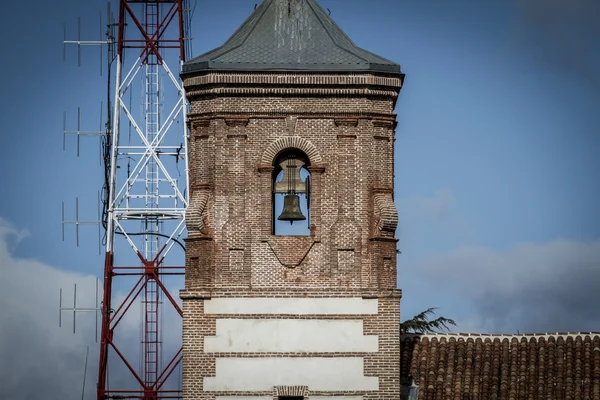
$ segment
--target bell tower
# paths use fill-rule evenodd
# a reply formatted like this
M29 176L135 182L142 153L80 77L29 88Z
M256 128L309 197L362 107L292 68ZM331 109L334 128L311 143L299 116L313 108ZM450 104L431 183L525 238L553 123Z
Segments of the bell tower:
M396 241L397 213L393 201L395 106L404 78L399 65L356 46L314 0L265 0L223 46L184 63L182 77L191 106L189 147L190 205L187 211L186 283L180 295L183 300L183 395L185 400L309 399L398 399L400 395L400 296L396 280Z

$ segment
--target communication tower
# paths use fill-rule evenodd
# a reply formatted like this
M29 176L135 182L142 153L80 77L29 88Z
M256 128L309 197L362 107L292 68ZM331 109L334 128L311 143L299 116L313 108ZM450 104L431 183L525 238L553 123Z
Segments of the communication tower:
M118 0L118 21L109 20L106 42L109 46L108 101L109 115L103 141L104 177L102 222L106 230L103 282L103 300L100 306L101 320L100 348L97 399L161 399L182 397L179 385L166 384L174 379L181 361L182 351L163 351L163 316L168 310L181 316L183 312L164 281L170 276L183 276L184 270L181 238L185 231L185 212L188 202L188 177L186 116L188 104L178 72L190 53L189 23L191 11L187 0ZM118 325L127 319L136 318L134 304L139 304L141 324L139 358L132 349L121 346ZM119 371L127 371L132 379L118 379L108 374L116 364Z

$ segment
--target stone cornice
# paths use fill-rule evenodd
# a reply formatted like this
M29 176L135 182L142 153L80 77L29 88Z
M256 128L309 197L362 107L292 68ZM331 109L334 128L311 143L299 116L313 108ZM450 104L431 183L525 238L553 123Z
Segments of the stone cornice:
M402 78L397 76L392 77L370 73L340 74L336 73L325 74L321 73L277 72L259 72L251 73L229 72L214 72L198 76L188 77L184 78L184 85L186 88L195 86L218 85L283 85L306 86L371 86L390 87L400 89L402 85Z
M201 121L205 121L203 126L208 126L211 119L251 118L254 119L284 119L292 115L300 119L371 119L386 120L392 123L395 123L396 114L392 113L386 114L380 113L356 111L345 112L322 112L304 111L284 112L276 111L270 112L260 111L236 112L219 111L213 112L192 113L188 114L188 119L194 124Z
M402 289L374 289L338 290L331 288L325 290L322 288L303 288L299 289L293 288L289 288L285 290L269 289L258 289L254 290L243 288L222 288L218 289L192 289L180 291L180 298L185 300L200 299L243 297L272 297L276 298L281 297L328 298L352 298L360 297L364 299L393 298L401 299L402 295Z
M329 97L380 97L397 99L399 92L394 90L384 90L368 88L330 88L326 87L322 88L311 87L309 88L287 87L217 87L207 89L195 90L191 90L186 93L188 99L192 99L200 97L230 97L279 96L295 96L299 97L306 96Z

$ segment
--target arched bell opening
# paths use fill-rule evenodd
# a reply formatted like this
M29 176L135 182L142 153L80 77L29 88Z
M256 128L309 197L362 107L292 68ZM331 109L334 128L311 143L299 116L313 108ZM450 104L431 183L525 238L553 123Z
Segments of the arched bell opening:
M285 236L310 236L310 173L308 169L310 162L305 153L297 149L286 149L278 154L273 163L274 168L272 178L273 182L272 201L272 208L273 212L272 219L273 234Z

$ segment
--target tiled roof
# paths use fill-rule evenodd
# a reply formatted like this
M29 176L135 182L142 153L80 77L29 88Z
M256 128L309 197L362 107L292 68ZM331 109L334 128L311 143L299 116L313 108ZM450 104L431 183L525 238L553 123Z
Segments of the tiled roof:
M350 39L318 4L315 0L265 0L227 41L223 46L192 59L183 65L183 74L208 70L307 71L373 71L400 74L400 65L358 47Z
M600 400L600 333L559 333L512 335L442 334L426 335L404 335L401 342L401 371L403 383L408 384L412 381L418 386L418 399L433 400L516 400L533 399L556 400L580 400L587 399Z

